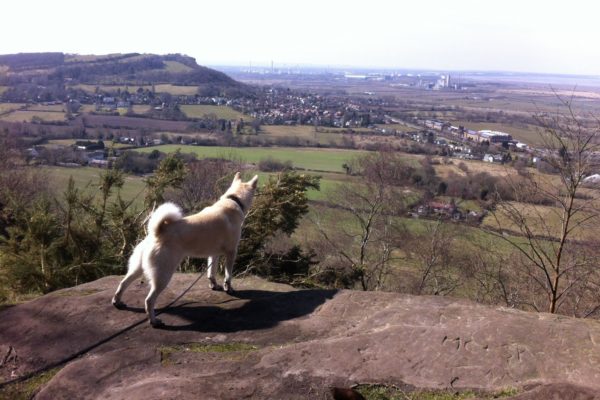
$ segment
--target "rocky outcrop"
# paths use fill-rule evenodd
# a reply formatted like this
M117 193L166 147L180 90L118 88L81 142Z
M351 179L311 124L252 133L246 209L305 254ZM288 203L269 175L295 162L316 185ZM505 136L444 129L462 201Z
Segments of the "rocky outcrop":
M331 398L331 387L347 388L357 384L382 384L408 388L495 391L511 388L520 389L515 399L556 398L600 399L600 322L486 306L447 297L414 296L391 293L321 290L299 290L253 278L235 281L237 290L233 295L209 290L203 280L173 306L161 314L166 329L152 329L145 321L142 302L148 289L142 284L133 285L123 297L129 308L120 312L109 303L120 277L107 277L98 281L59 291L0 312L0 374L4 382L55 364L83 350L87 351L67 363L36 395L37 399L81 398L134 399L140 398L215 399L280 399ZM194 276L178 274L158 301L167 305L193 281Z

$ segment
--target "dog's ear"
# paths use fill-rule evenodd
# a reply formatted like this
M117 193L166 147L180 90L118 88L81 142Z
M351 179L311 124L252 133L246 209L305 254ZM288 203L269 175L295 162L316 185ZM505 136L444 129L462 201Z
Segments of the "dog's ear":
M258 179L258 175L255 175L248 183L250 184L253 189L255 189L257 187Z
M234 174L234 178L233 180L234 182L242 180L241 179L240 172L236 172L235 176Z

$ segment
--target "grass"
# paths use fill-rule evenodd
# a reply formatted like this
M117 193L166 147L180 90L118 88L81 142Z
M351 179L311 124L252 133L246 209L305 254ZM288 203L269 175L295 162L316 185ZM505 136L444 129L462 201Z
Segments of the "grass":
M178 345L166 346L160 346L158 350L160 354L160 358L162 366L167 366L173 364L173 355L180 353L217 353L226 354L228 358L236 360L242 359L249 353L258 350L258 346L252 345L245 343L233 342L231 343L203 344L204 343L190 343Z
M83 104L79 110L77 111L80 113L88 113L95 112L96 110L96 105L94 104Z
M69 178L72 177L76 187L88 194L98 193L98 187L99 177L103 170L92 167L69 168L57 167L48 167L43 169L48 173L57 196L62 196L68 185ZM122 198L127 201L134 200L134 206L140 208L143 201L144 191L145 185L142 178L134 175L126 175L124 184L120 192Z
M26 110L29 111L54 112L65 112L65 106L62 104L42 105L44 104L36 104L28 106L27 106Z
M11 384L0 388L0 399L21 400L28 400L34 398L35 394L59 372L60 366L38 374L24 381Z
M202 118L207 115L212 114L216 115L217 119L235 120L244 119L245 122L252 120L252 118L232 108L227 106L205 105L180 105L181 110L187 117L192 118Z
M168 72L175 73L189 72L190 71L194 69L186 65L176 61L164 61L167 67L166 69Z
M173 95L186 95L191 96L197 94L198 88L197 86L181 86L169 84L160 84L155 86L155 92L160 93L169 93Z
M152 90L152 85L102 85L82 84L73 85L73 88L82 90L88 93L95 93L97 87L100 91L114 93L119 90L123 91L127 90L131 93L135 92L139 89L146 90ZM197 86L181 86L169 84L158 84L153 86L156 93L169 93L173 95L196 95L198 88Z
M320 184L320 190L311 189L307 191L307 198L311 201L328 201L329 193L339 185L342 184L356 184L353 177L336 173L313 173L315 174L308 173L308 175L317 175L321 177ZM259 186L263 185L268 181L271 176L276 176L278 172L267 172L251 171L251 174L257 173L259 177Z
M191 153L196 154L198 158L216 158L235 159L251 163L257 163L261 160L270 157L282 161L291 161L294 167L313 171L336 172L343 172L342 165L355 157L365 154L365 151L352 150L330 149L291 148L281 147L255 148L239 148L219 146L196 146L174 145L162 145L135 150L142 152L150 152L156 149L162 152L169 153L173 153L179 149L182 153Z
M466 165L469 171L472 173L486 172L493 176L502 177L518 174L516 170L508 165L504 165L495 163L489 163L478 160L458 160L454 159L451 164L440 164L434 166L437 174L442 178L449 177L450 173L454 173L460 176L464 176L465 174L458 166L462 163Z
M132 107L132 111L136 114L144 114L151 110L151 106L149 105L133 105Z
M312 143L327 144L334 143L339 144L344 134L326 131L315 132L314 126L304 125L287 126L281 125L265 125L261 127L260 136L265 136L273 138L297 138L302 141L306 141L308 145Z
M2 114L17 110L25 106L25 104L21 103L0 103L0 114Z
M494 399L514 396L520 392L513 388L509 388L494 392L488 393L480 391L466 390L425 390L405 391L399 388L393 386L377 385L360 385L355 389L359 392L368 400L443 400Z
M525 220L529 228L534 235L549 236L558 239L561 233L561 210L556 207L536 205L521 203L511 202L510 206L518 210ZM588 213L583 211L575 216L571 222L571 226L580 222L586 218L591 218L586 222L582 223L579 228L574 229L570 235L572 239L587 241L594 241L597 237L597 225L599 221L599 217L595 214ZM509 217L504 210L500 209L496 212L496 217L490 214L483 220L482 227L496 228L499 226L509 231L515 232L519 232L519 227Z
M31 122L33 118L37 118L45 122L49 122L64 121L66 117L65 112L51 112L33 111L17 110L5 115L0 116L0 120L11 122Z

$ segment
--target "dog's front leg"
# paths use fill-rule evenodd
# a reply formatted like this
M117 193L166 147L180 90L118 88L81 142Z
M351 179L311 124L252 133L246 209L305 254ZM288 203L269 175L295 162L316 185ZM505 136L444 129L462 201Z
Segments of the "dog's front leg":
M232 293L233 289L231 285L232 275L232 271L236 255L237 255L237 251L235 249L234 251L226 254L225 269L225 276L224 280L223 289L228 293Z
M212 256L208 257L207 264L208 262L207 273L207 277L209 281L209 288L213 290L217 290L218 288L216 280L214 276L214 272L213 267L217 268L218 266L219 261L219 257L218 255L216 256Z

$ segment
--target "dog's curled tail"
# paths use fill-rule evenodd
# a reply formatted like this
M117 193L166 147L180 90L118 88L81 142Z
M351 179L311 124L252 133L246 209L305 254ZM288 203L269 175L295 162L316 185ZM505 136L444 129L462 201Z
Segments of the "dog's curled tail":
M151 216L148 223L148 233L158 237L162 228L166 224L182 219L183 217L181 209L176 205L172 203L164 203L155 210Z

